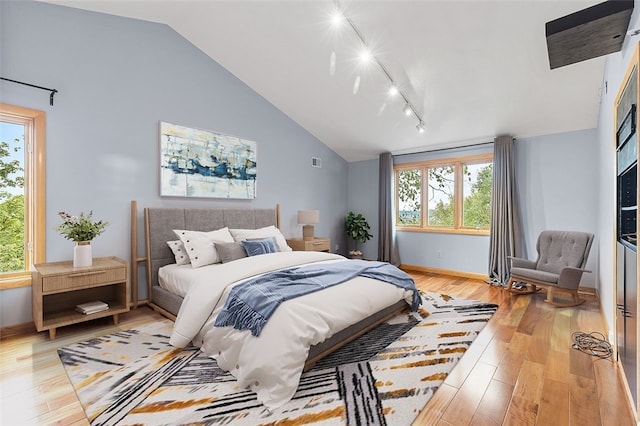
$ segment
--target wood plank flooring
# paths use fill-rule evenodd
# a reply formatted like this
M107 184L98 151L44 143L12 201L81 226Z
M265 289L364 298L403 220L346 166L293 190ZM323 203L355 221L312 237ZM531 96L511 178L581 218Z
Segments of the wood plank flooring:
M606 333L597 302L593 300L575 308L556 308L543 302L544 295L514 295L476 280L411 272L420 289L500 304L499 309L443 384L419 415L413 425L609 425L630 426L635 424L615 362L590 356L571 348L571 334L576 331ZM56 353L57 348L97 336L135 327L157 320L159 316L145 306L120 316L120 325L114 326L107 318L61 328L55 341L48 341L48 333L31 333L3 338L0 342L0 425L88 425L82 409Z

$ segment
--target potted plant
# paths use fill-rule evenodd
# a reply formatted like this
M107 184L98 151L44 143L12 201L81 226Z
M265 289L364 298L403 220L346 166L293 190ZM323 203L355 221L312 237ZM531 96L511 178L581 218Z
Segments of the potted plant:
M362 252L357 247L358 242L364 243L374 236L369 233L370 226L362 213L356 214L349 210L346 215L345 226L347 235L355 241L354 249L349 252L349 258L362 259Z
M73 267L83 267L92 265L92 258L91 241L102 233L109 223L103 220L94 221L92 216L93 212L91 211L87 214L82 213L78 216L73 216L63 211L57 213L63 221L56 229L64 238L75 242L73 262Z

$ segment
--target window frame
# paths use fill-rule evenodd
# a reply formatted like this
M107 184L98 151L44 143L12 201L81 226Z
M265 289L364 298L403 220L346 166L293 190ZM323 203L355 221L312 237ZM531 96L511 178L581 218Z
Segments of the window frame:
M46 142L45 134L46 128L46 115L44 111L37 110L8 104L0 103L0 120L23 125L25 126L25 160L24 164L25 172L25 185L24 189L25 201L25 270L16 272L0 272L0 290L31 286L32 282L32 268L34 264L45 262L46 258Z
M463 170L464 165L487 163L493 163L493 153L466 156L443 158L394 165L394 186L395 216L394 225L396 230L400 231L478 235L489 235L490 228L482 228L468 227L463 226L464 189ZM437 225L428 225L428 212L429 188L428 181L429 177L428 169L453 165L454 171L454 223L452 227ZM421 205L419 225L398 224L400 204L398 198L398 175L401 170L419 169L421 174Z

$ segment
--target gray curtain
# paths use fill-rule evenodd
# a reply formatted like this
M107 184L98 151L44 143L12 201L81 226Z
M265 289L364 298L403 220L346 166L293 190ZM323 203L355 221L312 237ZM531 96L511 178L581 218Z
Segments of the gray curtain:
M400 266L400 259L397 245L394 221L395 208L394 207L394 189L393 158L391 153L382 153L379 158L379 221L378 244L378 260L388 262L396 266Z
M522 236L515 184L514 139L510 136L498 136L494 141L492 204L490 235L489 277L492 284L503 285L508 281L510 266L509 256L521 257Z

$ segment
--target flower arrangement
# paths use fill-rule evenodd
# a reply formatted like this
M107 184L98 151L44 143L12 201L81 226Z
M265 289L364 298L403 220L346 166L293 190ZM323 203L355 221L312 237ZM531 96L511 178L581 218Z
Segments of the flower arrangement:
M105 230L108 222L101 220L94 222L92 218L93 211L91 211L87 214L82 213L78 216L73 216L61 210L58 214L64 222L55 229L67 239L79 242L91 241Z

